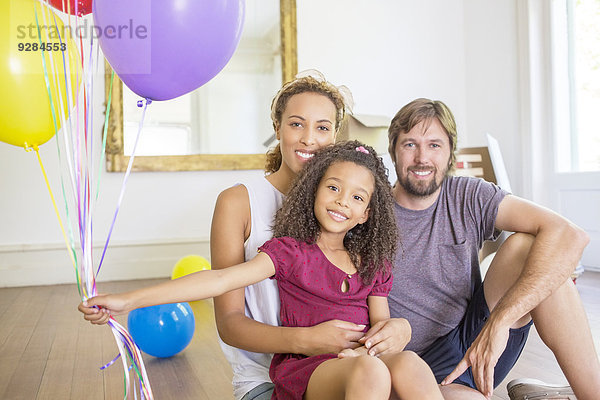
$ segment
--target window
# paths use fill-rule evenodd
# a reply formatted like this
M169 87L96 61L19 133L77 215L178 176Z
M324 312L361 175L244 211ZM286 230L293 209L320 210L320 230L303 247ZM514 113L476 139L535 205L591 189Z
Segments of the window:
M600 171L600 0L555 0L553 23L553 58L554 74L556 143L558 172Z

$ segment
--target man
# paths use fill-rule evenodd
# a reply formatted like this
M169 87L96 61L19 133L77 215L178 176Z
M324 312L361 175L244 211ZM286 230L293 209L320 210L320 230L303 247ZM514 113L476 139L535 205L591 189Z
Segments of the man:
M444 103L426 99L418 99L404 106L392 120L389 130L389 150L398 178L394 191L401 244L394 271L394 287L389 297L391 316L407 318L412 328L412 338L406 349L418 352L428 363L441 384L445 399L489 399L495 386L504 379L523 349L532 320L544 341L553 352L572 389L579 400L597 399L600 392L600 366L585 313L577 291L569 278L588 242L588 237L583 231L556 213L510 194L481 179L449 176L454 165L457 137L454 116ZM485 240L495 239L501 230L516 232L504 242L495 256L482 284L477 254ZM375 327L366 335L367 347L380 354L392 342L393 327ZM524 399L524 393L541 389L520 384L510 390L513 399ZM558 397L543 398L569 398L563 393Z

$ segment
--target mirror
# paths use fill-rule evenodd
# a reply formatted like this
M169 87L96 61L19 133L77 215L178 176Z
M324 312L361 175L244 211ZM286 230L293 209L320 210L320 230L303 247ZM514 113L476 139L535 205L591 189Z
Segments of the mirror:
M167 102L154 102L148 107L133 166L133 171L176 171L211 170L264 169L265 153L269 146L273 131L270 119L270 102L282 83L293 79L297 72L296 33L296 0L246 0L245 24L239 46L227 66L212 80L193 92ZM113 83L107 130L106 159L108 172L121 172L126 171L142 112L136 105L140 98L128 89L115 74ZM105 93L108 100L111 84L111 66L105 62ZM272 10L266 10L267 4L272 4Z

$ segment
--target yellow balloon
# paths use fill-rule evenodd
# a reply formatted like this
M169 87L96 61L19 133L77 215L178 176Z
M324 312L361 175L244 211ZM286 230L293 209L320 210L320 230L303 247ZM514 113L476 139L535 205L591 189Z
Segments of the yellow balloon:
M203 270L207 270L211 269L210 263L203 257L196 255L189 255L180 259L175 265L172 272L171 279L176 279L183 276L196 272Z
M201 323L208 323L214 320L214 308L212 300L201 300L193 301L189 302L190 307L192 308L197 326Z
M23 147L39 146L49 140L60 127L60 107L68 118L66 94L65 70L63 58L69 63L70 89L71 103L77 86L77 73L79 69L77 49L71 37L69 28L65 28L60 18L45 5L37 0L1 0L0 5L0 87L2 88L0 96L0 141ZM44 70L47 72L52 102L50 99ZM56 126L53 119L52 104L56 118ZM63 100L59 100L59 90Z

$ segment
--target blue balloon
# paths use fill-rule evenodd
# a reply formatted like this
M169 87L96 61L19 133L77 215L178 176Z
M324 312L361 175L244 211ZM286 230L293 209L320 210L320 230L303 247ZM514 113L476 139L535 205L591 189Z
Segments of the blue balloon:
M132 337L141 350L148 354L157 357L169 357L174 355L185 349L190 342L193 336L195 328L195 321L193 311L188 303L173 303L137 309L130 312L128 318L128 329Z

